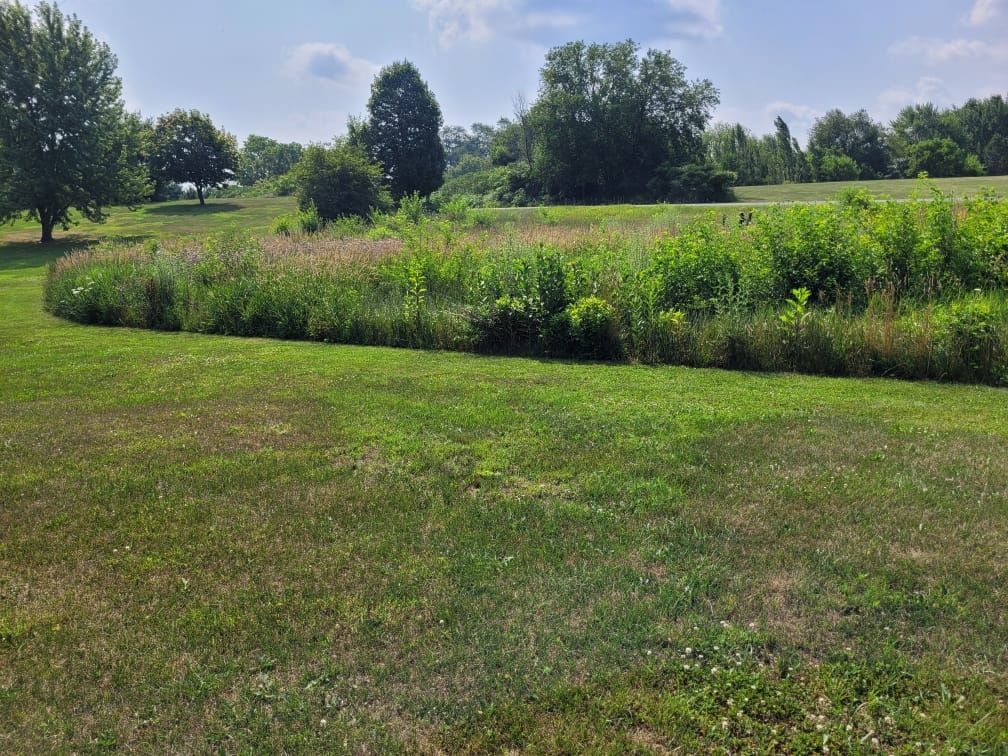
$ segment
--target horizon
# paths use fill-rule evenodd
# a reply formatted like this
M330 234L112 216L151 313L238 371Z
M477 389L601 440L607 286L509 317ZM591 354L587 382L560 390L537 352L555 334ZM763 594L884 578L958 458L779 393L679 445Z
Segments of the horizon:
M546 3L535 0L382 0L376 3L305 1L286 6L281 24L269 8L244 6L231 0L204 7L193 0L139 7L124 0L67 0L60 9L75 15L117 55L126 107L152 118L177 108L201 110L240 140L255 133L286 142L326 142L345 132L347 117L363 114L372 80L380 67L405 58L416 64L441 106L445 125L469 126L511 116L513 98L519 94L534 100L546 51L567 41L612 42L632 38L643 48L667 49L686 66L688 79L709 78L722 96L712 122L741 123L758 135L771 132L774 117L780 114L803 145L814 120L835 107L849 113L863 108L885 125L905 106L930 101L941 108L1008 91L1008 72L996 65L1008 61L1008 0L974 0L872 3L863 0L838 6L807 6L786 2L765 3L754 15L744 3L731 0L642 0L618 9L585 0ZM180 54L177 39L187 39L186 48L205 51L201 56ZM828 43L835 39L851 40L843 49Z

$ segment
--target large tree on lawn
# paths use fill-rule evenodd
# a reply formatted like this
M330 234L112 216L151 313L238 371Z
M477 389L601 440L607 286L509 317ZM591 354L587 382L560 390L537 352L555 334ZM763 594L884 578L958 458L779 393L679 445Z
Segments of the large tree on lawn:
M233 179L238 157L237 143L234 136L216 127L208 116L195 110L189 111L178 109L159 118L154 127L152 153L153 169L157 177L181 183L194 184L200 204L205 205L205 189L220 186Z
M149 180L142 156L142 122L126 113L121 97L121 80L115 75L117 60L106 44L97 41L76 16L64 16L57 7L41 1L33 11L18 3L0 2L0 222L26 216L40 221L42 243L52 242L54 227L69 228L72 209L96 223L105 219L104 209L111 204L137 205L150 192Z

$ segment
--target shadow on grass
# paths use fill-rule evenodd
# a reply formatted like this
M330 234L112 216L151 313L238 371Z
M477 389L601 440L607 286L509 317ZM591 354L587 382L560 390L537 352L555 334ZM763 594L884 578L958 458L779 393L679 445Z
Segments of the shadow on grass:
M237 211L243 209L242 205L229 202L216 202L209 199L205 206L201 206L195 201L191 204L153 204L145 207L144 213L150 215L187 216Z

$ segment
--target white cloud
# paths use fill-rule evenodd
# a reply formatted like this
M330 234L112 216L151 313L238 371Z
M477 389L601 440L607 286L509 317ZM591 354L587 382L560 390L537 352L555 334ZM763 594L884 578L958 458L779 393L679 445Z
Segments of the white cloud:
M442 47L449 47L460 41L474 43L486 42L499 34L519 34L530 31L569 28L581 22L582 17L573 13L556 10L530 11L525 6L525 0L411 0L414 7L427 13L429 26L436 34Z
M779 115L789 114L798 121L810 123L824 113L820 110L808 105L779 100L767 104L764 109L765 115L771 119Z
M980 59L995 62L1008 62L1008 42L991 43L980 40L957 39L953 40L913 37L890 46L890 52L894 54L921 57L930 63L937 64L958 60Z
M449 46L460 39L475 42L485 41L494 36L494 25L491 18L500 13L513 13L517 5L516 0L413 0L414 6L427 12L430 28L436 32L442 45Z
M721 5L720 0L666 0L666 4L672 12L672 30L684 36L710 39L720 36L723 31L723 25L721 19Z
M969 21L972 26L981 26L989 22L999 15L1002 9L1003 0L975 0L974 4L969 15Z
M311 42L299 45L292 50L288 60L288 71L298 77L312 77L340 84L352 84L368 80L378 72L380 66L365 59L354 57L345 46L337 43Z
M872 111L885 120L890 120L895 117L902 108L906 106L930 102L940 107L952 104L952 98L948 89L943 80L938 78L925 76L920 78L913 87L896 87L884 90L877 96L877 107Z

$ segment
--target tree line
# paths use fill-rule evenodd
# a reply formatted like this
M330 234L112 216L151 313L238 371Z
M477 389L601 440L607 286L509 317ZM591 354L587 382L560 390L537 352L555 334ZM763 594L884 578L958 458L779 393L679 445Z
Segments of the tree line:
M26 216L40 222L43 242L52 241L54 227L68 227L75 212L91 221L103 221L106 207L189 195L203 203L209 193L297 194L301 206L329 219L349 214L365 215L413 196L491 204L711 201L730 199L732 185L929 175L936 176L1008 173L1008 106L999 95L943 110L929 104L906 107L887 128L861 110L850 115L834 109L815 122L804 150L779 116L773 133L758 138L740 124L710 124L720 94L709 79L688 79L684 65L664 50L642 50L631 40L613 44L571 42L548 51L534 102L516 96L512 115L492 125L445 126L436 98L413 64L404 60L382 68L373 82L364 117L349 119L346 133L325 144L305 146L251 134L242 146L202 112L180 109L151 120L125 110L115 55L76 18L43 1L31 9L16 2L0 4L0 222Z
M876 121L863 109L848 115L835 108L814 122L804 152L790 134L781 117L776 118L774 134L757 137L740 124L718 124L705 133L707 157L717 165L736 174L739 185L888 178L914 178L923 172L932 177L1002 175L1008 172L1008 102L999 94L983 99L971 99L960 106L941 109L930 102L906 106L888 126Z

